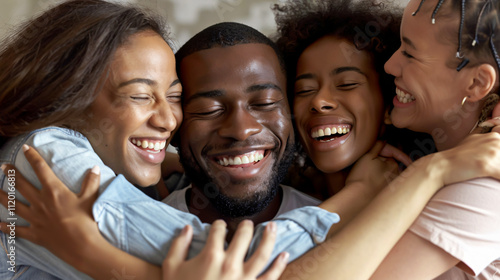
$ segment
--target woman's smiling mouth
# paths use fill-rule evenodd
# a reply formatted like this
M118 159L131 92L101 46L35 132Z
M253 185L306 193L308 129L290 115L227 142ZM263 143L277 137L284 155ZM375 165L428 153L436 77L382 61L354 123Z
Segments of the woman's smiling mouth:
M133 138L132 137L131 141L134 145L147 151L148 152L154 153L158 153L165 148L166 144L166 140L156 140L150 139L150 140L142 138L143 139Z
M351 129L351 125L332 125L330 126L323 126L320 128L316 128L312 129L310 134L311 138L312 138L318 141L324 142L328 142L347 134L350 133Z

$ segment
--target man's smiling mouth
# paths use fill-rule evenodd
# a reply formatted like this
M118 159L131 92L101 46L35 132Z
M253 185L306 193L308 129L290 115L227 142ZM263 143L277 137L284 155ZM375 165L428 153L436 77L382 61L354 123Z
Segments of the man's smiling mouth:
M265 150L255 150L257 151L253 151L246 153L238 155L226 156L219 156L215 157L215 160L219 165L224 166L238 166L258 162L264 158L264 156Z

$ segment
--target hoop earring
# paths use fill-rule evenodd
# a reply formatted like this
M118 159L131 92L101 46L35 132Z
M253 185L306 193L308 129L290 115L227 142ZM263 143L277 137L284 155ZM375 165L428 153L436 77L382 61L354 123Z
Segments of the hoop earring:
M465 96L462 101L462 102L461 104L462 108L465 103L468 97L469 96Z

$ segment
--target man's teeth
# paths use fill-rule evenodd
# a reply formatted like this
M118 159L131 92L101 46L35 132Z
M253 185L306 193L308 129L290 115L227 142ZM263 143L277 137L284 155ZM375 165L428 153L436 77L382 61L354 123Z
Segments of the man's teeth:
M405 93L401 90L398 88L396 88L396 92L398 101L402 103L407 103L411 102L415 100L415 97L409 94Z
M143 139L144 140L132 139L132 143L141 148L150 150L159 151L165 148L166 144L166 142L165 140L161 141L149 140L150 141Z
M346 134L350 132L350 128L348 127L328 127L324 129L320 129L313 131L312 132L311 137L314 138L318 138L320 137L333 135L338 134Z
M219 164L223 166L231 166L238 165L247 164L260 161L264 158L264 154L262 153L257 152L253 152L241 156L229 157L224 157L218 160L218 164Z

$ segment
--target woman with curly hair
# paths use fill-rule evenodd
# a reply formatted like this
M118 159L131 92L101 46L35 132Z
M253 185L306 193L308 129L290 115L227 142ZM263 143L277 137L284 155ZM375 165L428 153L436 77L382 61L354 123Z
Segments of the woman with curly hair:
M359 207L366 205L368 200L356 197L352 200L352 195L368 189L372 182L352 182L340 193L320 206L332 212L337 212L343 217L347 217L349 213L359 212L353 220L347 224L331 227L328 239L309 254L300 258L288 267L291 273L282 277L286 279L313 279L306 274L313 272L323 273L327 267L329 277L336 279L363 279L369 277L391 248L404 233L432 195L446 183L451 183L486 174L498 175L496 166L473 165L484 162L485 156L498 149L498 136L470 138L465 144L432 157L423 157L414 168L408 168L385 189L378 191L378 187L368 195L371 201L367 207ZM74 214L83 215L77 205L89 195L78 197L68 191L63 182L57 180L52 172L44 173L48 168L40 158L33 160L37 157L34 149L29 149L25 155L34 162L34 167L41 178L41 182L52 182L54 186L44 185L41 192L31 187L18 176L18 187L23 186L23 194L36 193L50 199L55 196L50 191L55 191L58 197L71 197L72 203L61 203L50 209L56 211L35 211L32 207L17 205L36 225L29 228L23 228L24 236L43 245L56 250L64 257L74 258L72 252L60 247L60 240L54 240L54 236L42 232L51 228L60 228L58 236L74 233L79 224L69 228L64 228L64 223L51 217L57 212L63 217L73 218ZM88 254L88 261L77 260L76 265L93 268L92 261L99 261L98 267L105 272L107 262L120 263L119 251L100 261L96 257L102 257L99 246L92 246L95 242L89 242L84 251ZM370 66L362 64L342 67L330 74L357 73L368 79ZM338 122L329 128L341 129L342 133L354 130L358 123L350 122L346 116L338 116ZM346 82L341 84L341 88L357 88L358 83L362 89L367 82L363 81L359 82L349 76ZM383 161L370 159L377 156L378 150L368 152L367 160L370 166L384 165ZM36 195L29 195L32 205L36 205L38 209L45 209L44 201ZM147 203L141 210L142 214L157 217L162 213L151 212L151 204ZM471 148L481 144L490 149L480 154L470 152ZM164 233L145 230L143 234L157 238L167 238ZM449 161L457 154L461 155L463 160L450 169ZM215 261L222 256L233 260L231 252L226 251L221 254L213 255ZM233 262L223 266L230 275L235 268L237 263ZM181 243L174 247L188 247L188 239L184 232ZM301 246L300 242L294 242L289 248L282 248L278 239L277 250L290 249L294 246ZM306 72L301 76L305 79L320 74ZM97 175L91 175L94 180L88 180L86 184L95 185ZM6 205L6 194L1 194L0 202ZM187 279L187 275L180 277L164 277L168 279ZM334 258L319 269L315 269L323 262L332 258ZM193 272L182 265L181 273ZM341 202L350 195L350 205ZM322 241L314 234L314 243L318 244ZM206 263L195 262L203 270ZM322 139L323 135L316 136L325 142L336 139ZM321 129L325 133L326 128L319 128L313 132L318 134ZM331 46L329 40L319 42ZM363 256L368 250L371 254L368 258ZM370 84L375 84L376 79L370 78ZM355 49L341 48L356 53ZM239 251L238 256L242 256L246 252ZM132 240L130 244L141 247ZM365 64L370 64L370 60L364 59ZM123 263L127 268L133 264ZM312 229L313 234L321 229ZM498 155L492 159L498 161ZM459 172L466 169L471 172ZM141 277L148 280L153 277ZM160 218L157 223L164 223ZM4 224L0 224L5 232ZM357 81L352 84L351 79ZM237 279L243 278L233 275ZM364 101L361 97L358 102ZM376 197L371 199L377 193Z
M438 1L412 0L406 8L402 20L400 50L396 29L398 18L385 0L383 4L365 1L291 1L275 8L280 37L277 41L287 56L296 128L305 151L316 168L327 178L327 194L341 195L347 191L346 180L337 174L348 167L375 142L382 122L384 105L392 104L391 120L397 127L430 134L438 151L450 151L488 117L497 101L498 77L500 62L497 52L499 46L497 42L499 1ZM364 278L379 279L499 279L500 221L497 214L500 209L496 198L500 189L499 181L484 178L451 185L437 193L391 251L379 246L371 248L362 258L373 258L383 251L389 253L379 265L363 266ZM303 268L301 276L308 279L325 279L331 276L332 264L341 265L336 257L323 257L314 271L305 269L307 262L303 260L329 248L338 248L339 244L326 241L322 249L315 248L285 272L284 278ZM345 201L346 204L358 203L365 198L359 191L358 196ZM385 68L396 80L387 77L382 68L390 56ZM380 239L372 239L375 245Z

